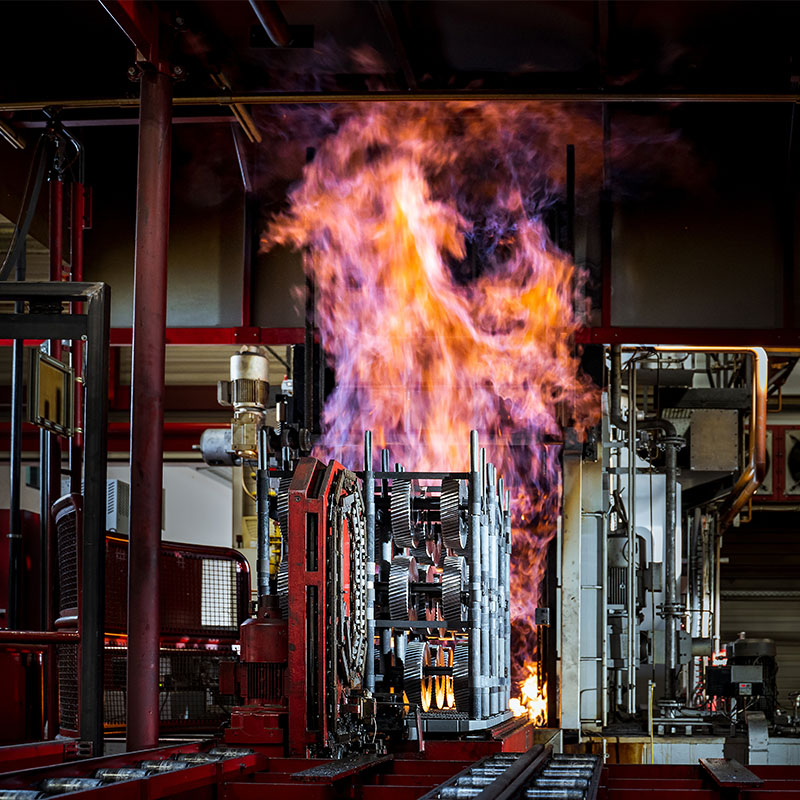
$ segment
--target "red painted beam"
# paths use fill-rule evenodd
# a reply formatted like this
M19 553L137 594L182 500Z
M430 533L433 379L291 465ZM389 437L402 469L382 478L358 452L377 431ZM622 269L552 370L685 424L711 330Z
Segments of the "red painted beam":
M68 754L73 755L76 749L77 739L62 739L61 740L30 743L0 747L0 773L12 770L21 770L63 763Z
M192 446L199 443L203 431L208 428L228 428L228 423L165 422L163 430L163 452L192 452ZM128 453L130 444L130 426L128 422L115 422L108 425L108 453ZM31 425L23 425L22 446L23 452L39 452L39 429ZM8 452L10 428L9 423L0 423L0 452Z
M584 328L576 334L576 341L581 344L642 344L714 346L747 346L778 347L800 347L800 329L722 329L625 327L609 326L603 327Z
M604 327L583 328L576 334L576 341L581 344L668 344L783 347L800 347L800 329L719 329L624 327L610 326ZM287 345L304 343L304 329L299 327L272 328L266 327L179 327L167 328L165 339L167 345L198 345L209 346L218 345L235 346L245 344ZM112 328L109 342L113 346L130 346L132 342L132 328ZM14 340L0 338L0 346L11 346ZM40 340L25 340L26 345L34 346L41 344Z
M294 327L280 328L236 326L238 327L180 327L166 328L165 339L166 345L213 346L217 345L236 346L247 344L283 345L302 344L304 340L304 329ZM110 332L110 343L112 347L132 345L132 328L112 328ZM0 346L11 346L15 340L9 339L0 339ZM26 346L39 346L42 340L26 340Z
M50 644L77 643L81 640L78 633L58 631L32 631L0 630L0 646L23 645L32 645L45 646Z
M304 329L300 327L294 328L266 328L250 326L246 327L239 326L235 327L175 327L166 329L166 345L230 345L255 344L283 345L303 343ZM115 328L111 330L110 342L112 346L130 345L132 341L131 328Z

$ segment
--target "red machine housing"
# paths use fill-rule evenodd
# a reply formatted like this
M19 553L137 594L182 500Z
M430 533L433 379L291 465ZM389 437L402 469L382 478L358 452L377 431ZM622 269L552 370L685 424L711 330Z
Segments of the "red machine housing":
M226 741L230 743L275 745L276 753L283 753L284 734L280 721L288 706L285 690L285 678L288 655L288 622L282 618L276 597L270 597L267 602L260 605L256 618L245 620L240 629L240 662L222 662L220 666L220 692L225 695L237 695L243 698L245 704L232 710L230 727L226 732Z
M275 745L275 752L305 756L313 746L327 743L330 731L330 717L326 705L336 694L336 672L328 662L327 619L329 600L327 596L328 564L327 520L335 479L344 467L335 460L326 465L314 458L302 458L296 468L289 489L288 532L288 619L281 619L277 597L262 598L257 617L241 625L241 662L234 665L225 665L221 674L222 693L237 692L244 700L243 705L233 710L230 727L226 733L226 741L238 744Z

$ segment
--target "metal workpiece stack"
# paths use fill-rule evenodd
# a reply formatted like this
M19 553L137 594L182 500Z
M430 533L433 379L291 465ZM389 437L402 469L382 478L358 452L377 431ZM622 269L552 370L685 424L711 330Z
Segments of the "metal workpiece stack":
M473 433L470 441L470 472L407 472L399 464L391 471L388 451L382 451L381 471L374 471L371 434L366 433L364 484L367 529L368 575L367 593L368 645L366 688L379 696L403 697L406 707L418 707L428 729L458 731L492 724L508 713L510 694L510 531L509 496Z
M224 746L216 746L205 752L175 752L171 756L140 761L134 766L103 767L95 770L92 776L70 776L46 777L30 789L8 789L0 787L0 800L44 800L52 796L97 789L112 784L146 779L155 776L196 766L254 755L255 751L249 748L236 748Z
M515 764L519 758L518 754L497 754L481 761L464 770L431 793L433 797L443 800L457 800L475 797L492 784Z
M589 800L596 793L601 763L599 756L590 754L571 755L567 754L560 754L554 756L534 778L526 789L523 796L532 800Z
M535 800L595 800L599 783L602 762L599 756L588 754L551 754L551 749L536 745L524 754L501 753L482 760L464 770L424 796L421 800L459 800L479 797L490 797L506 800L521 798L531 798Z

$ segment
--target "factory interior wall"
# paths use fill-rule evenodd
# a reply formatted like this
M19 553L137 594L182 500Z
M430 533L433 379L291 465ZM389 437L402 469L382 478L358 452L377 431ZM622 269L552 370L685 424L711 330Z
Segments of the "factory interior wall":
M728 560L721 565L722 594L721 609L721 631L723 642L732 641L742 630L751 638L770 638L775 640L778 670L777 679L779 703L784 709L791 709L794 700L789 695L800 691L800 629L798 623L797 573L800 568L800 548L797 543L797 531L792 521L794 513L778 512L754 512L753 522L729 530L723 537L722 556ZM748 594L732 596L727 592Z
M164 464L163 485L165 492L165 504L164 508L165 528L162 536L163 540L220 546L231 546L231 527L233 496L231 483L205 468L178 464ZM24 478L21 490L21 508L39 514L39 489L26 485ZM130 470L127 464L108 464L108 479L118 479L129 483ZM9 508L9 481L0 479L0 508ZM27 466L38 466L33 462L23 462L23 473L25 477Z
M236 162L230 125L212 126L174 125L173 162L171 196L167 326L233 326L241 324L241 304L244 251L244 197L240 175L229 167ZM114 152L136 153L137 127L104 130L102 141L94 141L98 133L90 128L82 132L86 148L93 156L86 168L90 173L87 179L92 188L93 227L85 233L85 280L106 281L111 287L111 327L131 327L132 321L134 249L136 206L136 159L112 159Z
M22 461L22 484L20 490L20 501L22 510L32 512L38 515L40 510L39 503L39 492L38 488L27 483L28 467L34 467L38 469L38 461ZM10 508L10 488L9 467L8 460L0 461L0 508L6 509Z
M622 326L771 328L782 327L782 275L786 253L782 225L798 225L797 201L786 200L786 139L789 121L787 109L771 108L702 106L674 121L688 147L685 157L686 173L692 175L692 187L681 186L681 171L659 175L642 187L626 174L619 174L612 239L612 324ZM655 162L661 144L654 140L637 146L637 163Z
M164 516L165 524L162 539L170 541L219 546L231 546L232 488L230 483L204 469L183 465L165 464L163 472L164 502ZM129 482L130 466L110 464L108 468L108 478Z

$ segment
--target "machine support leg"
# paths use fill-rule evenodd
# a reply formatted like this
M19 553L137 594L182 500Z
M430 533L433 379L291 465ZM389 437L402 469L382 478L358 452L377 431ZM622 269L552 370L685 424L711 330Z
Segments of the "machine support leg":
M157 71L144 70L141 82L134 292L132 389L131 410L131 500L128 592L127 746L129 750L145 749L157 745L159 721L159 567L162 503L164 379L166 305L172 110L172 83L170 77Z

